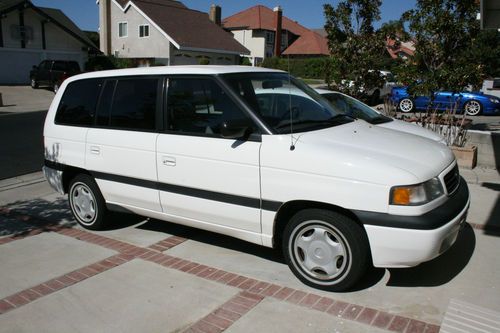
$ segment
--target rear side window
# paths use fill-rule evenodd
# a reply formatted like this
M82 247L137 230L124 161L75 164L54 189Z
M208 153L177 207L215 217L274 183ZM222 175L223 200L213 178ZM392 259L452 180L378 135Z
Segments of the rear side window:
M67 67L66 62L59 61L55 61L53 66L52 69L52 70L57 71L63 71L67 70Z
M115 90L113 100L111 107L111 113L109 126L113 128L129 129L134 130L153 130L156 128L155 124L158 89L158 78L151 79L122 79L118 80Z
M67 86L58 108L55 119L56 124L76 126L88 126L92 125L99 93L102 85L102 79L89 79L87 80L81 80L72 82Z

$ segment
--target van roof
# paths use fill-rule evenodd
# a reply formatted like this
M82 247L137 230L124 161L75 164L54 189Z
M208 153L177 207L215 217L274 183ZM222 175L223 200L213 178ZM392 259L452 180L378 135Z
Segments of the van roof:
M179 74L191 74L210 75L236 73L250 73L269 72L284 73L283 71L279 70L258 67L244 66L239 66L235 65L231 66L203 65L186 65L184 66L166 66L144 67L124 69L90 72L74 76L68 79L68 81L90 78L127 76L144 75L156 75Z

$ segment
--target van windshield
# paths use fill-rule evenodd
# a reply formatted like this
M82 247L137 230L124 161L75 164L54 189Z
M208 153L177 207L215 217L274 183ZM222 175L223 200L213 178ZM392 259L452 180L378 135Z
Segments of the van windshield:
M354 120L350 117L337 110L324 98L307 85L285 73L240 73L222 75L222 77L236 94L241 97L254 112L259 115L267 125L273 129L275 133L282 134L291 133L292 124L294 132L304 132L344 124Z

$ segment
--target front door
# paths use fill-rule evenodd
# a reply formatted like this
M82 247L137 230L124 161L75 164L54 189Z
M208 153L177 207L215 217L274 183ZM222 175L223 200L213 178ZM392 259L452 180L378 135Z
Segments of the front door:
M237 230L260 233L260 185L259 166L260 136L256 134L256 129L251 120L227 94L214 78L173 77L168 80L167 107L167 131L159 135L157 145L157 163L161 205L164 213L190 220L195 223L222 226ZM250 128L255 133L246 140L238 140L221 137L221 128L230 124Z

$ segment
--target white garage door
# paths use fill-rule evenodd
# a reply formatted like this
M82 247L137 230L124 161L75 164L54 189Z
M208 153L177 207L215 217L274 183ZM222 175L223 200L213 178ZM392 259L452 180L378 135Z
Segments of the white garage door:
M29 73L33 65L38 65L40 62L40 53L36 52L14 51L8 51L0 50L0 84L25 84L29 83Z

